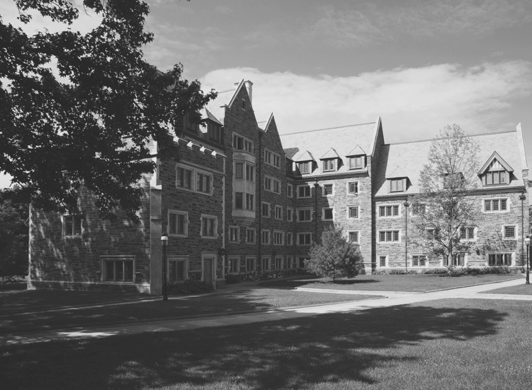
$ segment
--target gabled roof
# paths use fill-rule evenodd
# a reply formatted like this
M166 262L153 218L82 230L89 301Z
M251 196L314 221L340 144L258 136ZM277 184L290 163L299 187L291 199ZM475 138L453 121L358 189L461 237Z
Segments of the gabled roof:
M432 140L393 144L387 144L382 147L375 179L376 196L392 195L386 180L399 174L398 167L404 172L409 179L411 184L406 192L393 195L411 195L419 192L419 179L420 173L427 161ZM522 170L527 168L522 165L521 146L517 131L475 135L471 136L480 148L478 155L479 161L487 161L493 157L495 150L500 158L510 167L514 167L513 178L510 184L505 186L509 188L523 186L523 175Z
M334 148L330 148L320 159L327 159L340 158L340 157Z
M494 151L492 155L490 157L485 163L479 171L478 174L484 174L485 172L493 162L495 160L496 160L503 166L505 170L509 172L513 172L513 168L496 152L498 151Z
M307 150L303 151L297 155L294 156L293 160L296 161L308 161L312 160L315 161L315 160L312 154Z
M400 166L396 166L394 170L393 168L389 170L390 172L386 174L386 179L403 178L404 178L408 177L408 173L405 169L405 168Z
M217 98L209 102L205 107L202 113L202 117L211 119L215 118L219 124L223 124L225 115L225 107L229 106L238 92L238 90L231 89L229 90L218 92Z
M366 155L365 151L357 144L351 151L346 154L347 157L361 155Z

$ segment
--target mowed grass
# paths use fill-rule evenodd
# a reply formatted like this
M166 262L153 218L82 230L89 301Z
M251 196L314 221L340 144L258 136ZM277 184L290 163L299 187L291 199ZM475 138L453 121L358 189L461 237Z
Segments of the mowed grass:
M352 279L341 279L334 282L330 279L326 278L308 278L277 280L268 281L260 283L261 286L268 287L277 287L294 288L299 287L329 289L346 290L375 291L427 292L447 289L464 287L488 283L494 283L517 279L524 279L521 274L485 274L483 275L465 275L457 277L453 277L438 275L360 275Z
M254 286L253 288L232 289L226 292L190 297L172 298L168 301L150 299L142 302L132 302L122 305L106 305L107 301L103 302L104 306L75 307L69 308L65 295L73 293L72 299L80 295L75 292L43 291L48 298L59 296L60 305L54 306L48 301L43 303L47 310L42 310L38 305L22 304L16 300L29 303L31 295L39 295L41 291L33 291L5 296L0 295L0 301L4 304L0 312L0 333L79 327L121 323L132 324L142 321L150 321L162 319L176 319L200 316L226 315L247 312L257 312L288 307L306 306L339 302L380 298L372 295L326 294L304 292L275 288L262 288ZM99 302L87 298L92 306ZM38 298L34 302L42 302Z
M329 314L301 319L218 328L116 337L92 340L53 342L0 348L0 382L5 389L283 389L295 388L316 389L484 389L529 389L532 384L532 337L528 329L532 316L530 302L452 299L398 307L375 309L354 313Z
M523 284L521 285L510 287L495 289L487 292L485 293L497 294L501 294L522 295L532 295L532 284L525 284L525 280L523 278Z

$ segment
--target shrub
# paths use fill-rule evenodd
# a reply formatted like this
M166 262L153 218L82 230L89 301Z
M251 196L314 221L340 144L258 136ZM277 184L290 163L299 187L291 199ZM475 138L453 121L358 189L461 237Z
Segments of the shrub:
M179 283L173 283L168 286L168 293L171 295L187 295L207 293L213 291L213 286L202 281L194 280L186 280L185 282Z

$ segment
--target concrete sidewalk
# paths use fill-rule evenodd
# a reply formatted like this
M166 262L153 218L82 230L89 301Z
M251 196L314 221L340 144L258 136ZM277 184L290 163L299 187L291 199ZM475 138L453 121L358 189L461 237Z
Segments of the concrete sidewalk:
M25 344L57 340L88 338L100 338L114 336L196 329L200 328L230 326L313 316L328 313L350 312L404 305L442 299L461 298L520 300L532 301L532 296L497 294L481 294L484 292L500 288L516 286L524 283L523 278L504 282L426 293L379 292L379 299L346 302L306 307L286 308L262 312L222 316L167 320L132 324L124 324L108 326L100 326L80 327L69 330L56 330L7 334L0 335L0 345L4 346L9 345ZM315 289L325 293L335 293L334 290L327 290ZM367 291L358 291L352 293L369 295ZM346 293L342 290L338 290L336 293ZM386 296L383 300L382 295Z

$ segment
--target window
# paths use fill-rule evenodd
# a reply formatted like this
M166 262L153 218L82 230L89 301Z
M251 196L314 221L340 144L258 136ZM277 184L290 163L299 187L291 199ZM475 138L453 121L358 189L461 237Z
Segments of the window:
M280 155L277 154L265 148L264 153L264 161L268 164L273 166L277 168L280 168L281 162L280 164L281 159Z
M233 257L228 257L227 262L227 273L231 273L234 274L239 272L239 257L235 257L237 256Z
M235 192L235 209L243 209L243 195L245 195L241 192Z
M287 221L291 222L292 220L293 222L293 212L294 212L293 208L288 207L287 210Z
M271 241L270 236L270 231L268 230L262 230L261 235L261 240L262 244L269 245Z
M188 235L188 225L189 223L188 218L188 214L187 212L172 210L168 210L168 233L170 236L187 237Z
M417 203L413 203L412 206L412 215L424 215L426 211L426 206L425 204Z
M212 173L209 173L195 168L189 167L179 164L176 168L176 188L197 192L209 195L212 195L212 189L213 177Z
M508 239L513 240L517 239L517 226L515 225L504 225L503 228L503 239Z
M322 196L330 196L334 195L334 189L333 184L325 184L323 185Z
M264 161L269 164L272 165L272 152L266 149L264 151Z
M322 208L322 219L325 220L333 220L334 218L334 209L332 208Z
M262 260L262 271L269 271L270 269L270 257L263 257Z
M270 203L264 202L262 202L261 216L270 218Z
M286 241L286 245L288 246L292 246L293 244L293 233L289 232L288 234L287 232Z
M273 185L273 192L274 192L280 195L281 191L280 189L281 185L280 181L276 180L277 179L272 179Z
M244 169L244 163L240 162L236 162L235 165L235 178L240 180L243 179Z
M348 182L347 185L347 191L348 195L357 195L359 191L359 182Z
M246 164L245 166L246 174L246 180L252 182L254 182L254 178L255 168L253 165Z
M390 179L390 192L404 192L406 188L406 179Z
M309 185L302 185L297 187L297 192L298 190L297 197L300 198L310 198L311 196L311 189Z
M272 179L270 177L266 176L265 175L264 182L264 189L270 191L272 191Z
M246 210L254 211L254 195L252 194L246 194Z
M350 170L361 169L365 168L365 156L352 156L354 157L349 157L349 168Z
M81 236L82 232L82 215L63 215L63 236L66 237Z
M255 257L246 257L246 272L251 272L255 271Z
M461 234L460 238L463 240L474 240L476 239L475 234L475 228L473 227L465 227L461 229Z
M282 220L283 218L283 207L278 205L275 205L275 219Z
M311 245L312 237L312 233L298 233L297 238L297 245L305 246L310 245Z
M304 162L300 162L298 163L298 167L300 174L307 174L311 173L312 169L311 164L313 163L310 161L306 161Z
M335 171L335 165L336 159L327 159L323 160L323 172Z
M247 139L244 139L244 150L250 153L253 153L253 142Z
M491 266L511 266L512 264L512 253L490 253L492 254L488 254L488 265Z
M360 236L359 235L359 231L348 231L348 241L353 243L357 243L358 245Z
M230 226L229 229L228 233L229 235L229 242L236 243L240 242L240 228L236 226Z
M217 218L213 216L203 215L201 217L201 232L200 236L204 238L217 238Z
M413 255L412 258L412 266L415 267L424 267L428 265L427 258L425 255Z
M241 136L237 134L233 134L233 148L237 150L243 150L250 153L253 153L253 142L244 137Z
M451 262L452 262L452 266L464 266L465 264L465 258L466 254L464 253L456 253L452 255L452 259ZM443 260L443 264L444 266L448 266L448 258L444 257Z
M246 231L246 243L249 244L255 244L256 231L252 228L247 228Z
M103 268L104 273L103 278L105 281L116 282L134 282L134 257L130 256L107 256L102 258L104 269Z
M388 230L386 231L379 231L379 242L399 242L399 230Z
M298 222L307 222L312 220L312 209L310 208L306 208L304 209L298 209L297 212L297 217Z
M293 185L291 184L287 184L287 197L289 198L293 198Z
M275 269L280 270L278 269L282 269L283 257L276 257L275 260Z
M222 135L222 131L220 126L210 122L207 125L208 138L211 140L218 141L216 142L221 142Z
M399 205L387 205L383 206L379 206L379 217L394 217L399 215Z
M275 231L273 233L273 244L276 245L283 245L284 243L284 239L283 241L284 234L283 232Z
M379 256L379 267L386 267L387 261L387 256Z
M176 258L169 258L168 263L168 278L170 283L179 282L188 279L188 258L183 256L183 257L180 256Z
M483 184L486 186L493 185L508 184L509 182L509 174L506 170L503 170L499 171L494 171L486 172L484 175L483 179Z
M287 256L287 268L289 269L296 268L296 266L292 256Z
M485 199L484 202L484 212L504 212L509 211L508 208L508 200L507 198L503 198L501 199Z
M355 219L359 218L359 215L358 206L348 206L347 209L347 217L350 219Z
M276 168L280 168L281 163L281 157L278 155L274 153L273 156L273 164Z

